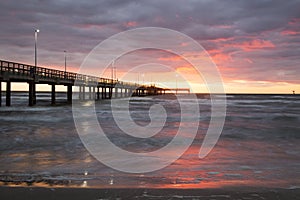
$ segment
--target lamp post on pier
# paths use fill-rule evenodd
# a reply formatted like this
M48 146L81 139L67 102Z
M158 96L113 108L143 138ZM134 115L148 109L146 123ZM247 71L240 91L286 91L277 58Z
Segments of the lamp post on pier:
M37 66L37 37L40 30L39 29L35 29L35 69Z
M178 77L178 74L176 74L176 95L178 91L177 79Z
M35 41L34 48L34 66L32 67L30 67L30 74L33 80L31 81L29 81L29 106L32 106L36 104L36 93L35 80L36 76L37 60L37 38L39 31L39 29L35 29L34 36Z
M113 84L114 81L114 61L113 59L111 66L111 80Z
M67 53L65 49L64 52L64 70L65 74L64 75L66 79L67 64L67 62L66 53Z

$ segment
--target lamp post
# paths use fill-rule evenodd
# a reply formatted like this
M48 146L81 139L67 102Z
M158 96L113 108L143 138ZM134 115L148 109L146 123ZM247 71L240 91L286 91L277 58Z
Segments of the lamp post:
M65 73L66 73L67 62L66 57L66 49L64 52L64 59Z
M176 95L178 91L177 79L178 77L178 74L176 74Z
M114 74L114 60L112 61L111 70L111 76L112 82L113 84Z
M35 29L35 69L37 66L37 36L39 32L39 29Z
M66 79L67 74L66 73L67 62L66 57L66 50L64 50L64 69L65 67L64 72L64 78Z
M34 67L31 67L30 70L30 74L33 79L29 84L29 105L32 106L36 104L36 90L34 81L35 80L37 64L37 36L39 32L39 29L35 29L35 47L34 45L35 51L35 63Z

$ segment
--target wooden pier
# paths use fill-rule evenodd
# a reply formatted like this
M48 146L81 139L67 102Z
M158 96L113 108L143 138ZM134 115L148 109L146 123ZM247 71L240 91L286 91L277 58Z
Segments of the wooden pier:
M190 88L166 88L168 89L164 89L164 93L165 91L177 94L180 93L185 93L190 94Z
M67 87L67 102L72 103L73 93L72 91L73 87L79 87L79 100L94 100L118 98L133 96L141 96L165 94L166 89L154 86L154 85L149 86L133 83L87 75L75 73L41 67L37 67L30 65L8 61L0 60L0 66L1 70L0 75L0 107L2 103L2 93L1 82L6 82L6 106L11 106L11 82L21 82L28 83L28 106L33 106L37 103L36 94L36 84L46 84L51 85L51 104L55 104L56 99L55 90L55 85L63 85Z

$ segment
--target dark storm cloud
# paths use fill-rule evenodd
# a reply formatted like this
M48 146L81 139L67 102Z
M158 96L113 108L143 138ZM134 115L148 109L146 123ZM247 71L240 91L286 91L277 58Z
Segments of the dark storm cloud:
M78 67L85 56L93 47L106 38L121 31L137 27L154 26L169 28L182 32L197 40L208 50L214 50L222 54L230 55L234 60L230 63L221 63L236 69L236 73L224 74L229 76L240 75L240 72L252 70L253 73L262 73L260 68L253 63L257 62L268 66L268 71L277 69L280 64L299 74L299 62L298 56L300 45L299 37L300 1L296 0L285 1L281 0L254 0L250 1L222 0L191 0L187 1L179 0L170 0L162 1L156 0L148 1L106 0L108 1L94 0L83 1L75 0L47 1L43 0L16 1L11 0L0 0L0 20L1 24L0 39L0 50L1 58L23 62L32 62L33 37L34 29L38 27L41 31L39 35L39 47L40 63L45 65L49 63L60 65L61 61L56 61L54 57L61 56L62 50L68 50L71 64ZM275 48L250 48L246 52L242 45L250 45L256 42L272 43ZM256 62L242 65L240 61L246 59ZM246 72L243 76L254 80L256 76L250 76ZM295 79L292 74L286 80Z

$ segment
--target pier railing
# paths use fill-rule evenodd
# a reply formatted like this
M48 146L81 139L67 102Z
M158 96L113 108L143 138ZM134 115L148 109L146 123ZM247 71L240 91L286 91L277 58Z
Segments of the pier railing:
M16 75L19 76L29 79L35 79L44 78L56 80L67 80L75 82L75 81L84 82L82 83L89 82L94 82L98 83L115 85L116 84L122 85L130 87L136 87L143 86L135 83L119 81L114 79L104 78L95 76L80 74L72 72L67 72L60 70L53 69L42 67L37 67L30 65L19 63L2 60L0 60L0 67L2 76Z

